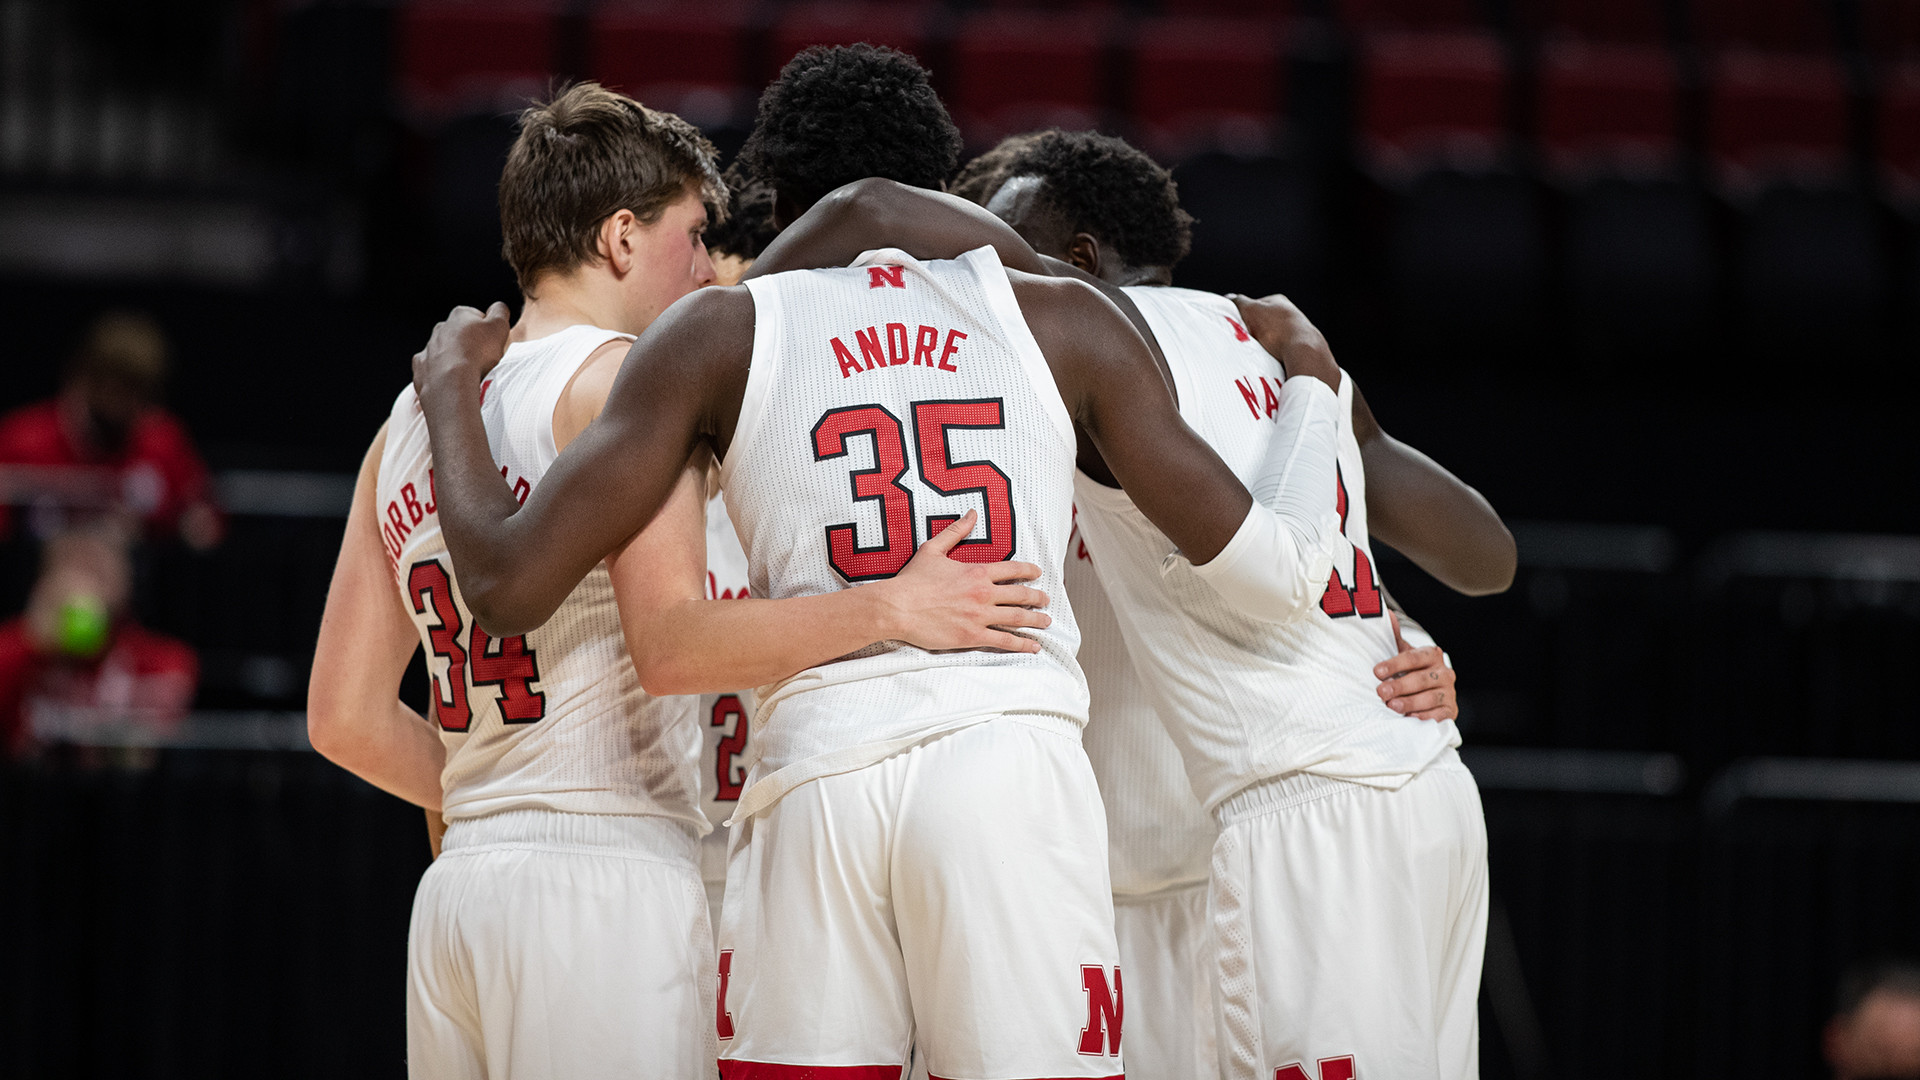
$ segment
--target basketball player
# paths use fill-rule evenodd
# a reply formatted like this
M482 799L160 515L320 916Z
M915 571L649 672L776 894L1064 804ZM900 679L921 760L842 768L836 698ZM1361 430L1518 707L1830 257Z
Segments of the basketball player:
M939 649L1004 639L990 624L1024 625L1036 612L974 605L972 634L956 634L928 613L961 610L942 598L1022 571L952 562L943 553L967 531L956 527L881 590L774 603L699 602L705 461L681 469L671 511L589 573L545 624L518 636L491 635L467 605L439 532L437 487L423 422L409 387L364 461L317 651L309 709L314 742L325 754L384 788L447 815L446 853L422 879L409 940L409 1060L413 1076L709 1076L713 1067L710 926L694 850L708 823L700 810L699 741L692 699L650 696L642 686L690 691L746 682L901 635ZM688 124L586 83L526 112L500 183L505 250L528 300L508 355L477 395L502 476L523 496L599 409L620 355L663 308L714 277L699 236L723 194L710 145ZM392 694L417 643L429 651L440 736ZM711 648L717 635L730 642L721 658L690 663L673 648ZM677 607L673 640L652 631L662 605Z
M587 572L666 502L681 464L701 444L721 457L727 501L746 546L755 596L826 595L895 573L916 539L982 507L977 534L954 549L957 558L1002 559L1017 552L1043 566L1036 584L1055 598L1052 622L1022 632L1040 652L933 652L889 643L770 686L754 716L759 755L736 813L719 968L723 1076L897 1076L913 1039L936 1077L1118 1076L1121 990L1116 974L1102 809L1077 738L1086 713L1071 610L1058 600L1074 466L1119 479L1181 548L1176 560L1250 617L1289 619L1315 602L1329 572L1338 519L1320 493L1333 485L1334 367L1317 337L1284 348L1295 369L1276 422L1285 431L1252 496L1178 418L1147 346L1109 301L1083 283L1004 270L991 248L937 263L885 250L851 268L768 276L688 295L634 344L598 421L561 456L523 505L492 469L475 393L506 342L505 312L456 311L416 359L416 379L435 442L441 519L476 615L505 633L539 625ZM802 52L765 94L745 156L776 188L776 216L803 209L844 181L877 174L932 187L953 172L960 138L917 64L895 51L859 46Z
M1151 699L1185 757L1188 775L1222 829L1212 860L1210 899L1219 1003L1220 1070L1226 1077L1477 1076L1477 992L1487 902L1484 828L1474 784L1455 752L1454 703L1436 683L1390 707L1391 690L1351 676L1361 665L1393 662L1398 651L1371 558L1369 532L1401 547L1444 581L1468 593L1502 590L1512 576L1512 542L1479 495L1379 431L1350 380L1342 376L1337 504L1348 548L1309 617L1278 628L1231 613L1177 568L1163 577L1159 563L1172 546L1123 492L1077 477L1078 520ZM1261 460L1271 428L1266 415L1283 374L1238 320L1243 313L1225 298L1166 287L1184 246L1186 224L1168 174L1118 138L1052 131L1024 148L988 205L1039 250L1127 289L1165 349L1182 414L1230 464ZM1257 333L1279 310L1252 308ZM1406 714L1437 717L1432 724L1408 724ZM1377 470L1388 484L1366 485Z

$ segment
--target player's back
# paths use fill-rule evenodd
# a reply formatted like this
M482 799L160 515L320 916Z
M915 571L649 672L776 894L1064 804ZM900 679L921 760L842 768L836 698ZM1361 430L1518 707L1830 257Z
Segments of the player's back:
M698 835L708 827L699 807L699 732L693 720L694 698L655 698L642 691L625 645L610 576L604 564L592 570L544 625L523 635L495 639L476 623L466 605L439 526L429 438L411 386L400 394L391 413L377 487L377 505L386 547L405 606L421 635L436 696L434 714L448 752L442 779L445 817L451 822L513 809L544 809L583 814L656 815L679 821ZM558 456L551 427L555 405L582 363L609 340L630 340L629 336L589 326L575 326L535 341L513 343L482 388L482 414L494 458L522 501Z
M1086 536L1143 677L1184 756L1195 791L1210 808L1251 782L1296 771L1390 787L1401 784L1460 741L1453 722L1412 721L1386 708L1375 693L1371 668L1396 650L1366 532L1364 476L1351 422L1352 380L1343 373L1340 390L1337 490L1327 492L1329 508L1339 514L1341 536L1327 587L1318 605L1302 618L1279 625L1252 620L1227 604L1186 564L1166 559L1176 548L1120 491L1076 477L1079 527ZM1127 288L1167 357L1182 417L1251 487L1276 429L1283 378L1281 367L1241 326L1232 302L1215 295L1165 287Z
M759 765L737 813L750 815L809 778L862 767L925 739L1005 711L1052 716L1071 730L1085 723L1086 691L1074 658L1079 636L1060 578L1070 525L1075 434L1049 368L1026 324L1003 266L988 247L954 260L922 263L898 251L873 252L851 268L778 274L750 281L756 320L752 365L737 427L721 473L728 506L748 556L752 595L774 599L823 593L898 574L921 544L971 508L981 514L972 538L953 549L952 558L983 563L1019 559L1042 567L1034 586L1050 596L1050 627L1029 633L1042 644L1040 653L930 652L899 642L882 642L763 689L754 726Z

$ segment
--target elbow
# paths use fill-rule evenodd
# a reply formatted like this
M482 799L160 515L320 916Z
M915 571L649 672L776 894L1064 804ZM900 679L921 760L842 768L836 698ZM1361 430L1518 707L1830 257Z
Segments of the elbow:
M1511 532L1503 524L1495 523L1496 532L1485 544L1480 558L1460 576L1460 580L1452 585L1455 590L1469 596L1484 596L1504 593L1511 587L1517 571L1517 548Z
M333 763L343 765L348 752L349 735L344 715L333 697L316 687L310 687L307 711L307 737L314 750Z
M699 681L693 666L667 650L630 651L634 668L642 691L653 697L662 697L702 693L707 689Z
M493 637L508 637L523 634L536 628L545 621L544 617L529 617L529 606L511 592L507 580L491 575L470 575L463 571L459 575L460 593L475 623Z

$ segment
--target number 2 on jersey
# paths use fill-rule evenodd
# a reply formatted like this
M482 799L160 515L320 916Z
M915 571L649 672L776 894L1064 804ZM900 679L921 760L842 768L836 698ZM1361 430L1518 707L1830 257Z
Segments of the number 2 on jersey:
M872 439L874 467L850 471L849 480L854 502L880 502L882 525L878 544L861 545L853 522L826 528L830 564L848 582L888 578L900 572L917 548L913 491L899 482L909 464L901 421L881 404L836 408L825 413L812 431L814 456L820 462L848 455L848 439L865 435ZM952 462L949 432L952 428L1005 429L1003 398L914 402L911 406L921 482L942 495L979 494L982 498L986 537L966 540L955 546L950 558L988 564L1012 558L1014 547L1014 520L1009 477L990 461ZM930 539L957 519L957 515L929 516L925 538Z
M1361 618L1377 618L1383 614L1381 595L1376 584L1368 555L1361 546L1354 544L1354 588L1344 586L1337 567L1332 572L1321 602L1323 613L1336 618L1358 614ZM1337 498L1336 505L1342 535L1346 533L1349 508L1349 500L1343 476L1336 467Z
M445 676L432 676L440 684L435 697L435 716L443 731L466 732L472 720L467 686L496 686L502 691L498 703L503 720L508 724L532 723L544 718L545 694L533 691L530 684L540 679L535 651L527 646L524 635L496 639L475 624L466 649L459 643L464 624L454 600L452 587L445 568L436 559L414 563L408 574L408 594L415 614L426 614L430 608L439 625L428 628L432 654L448 662Z

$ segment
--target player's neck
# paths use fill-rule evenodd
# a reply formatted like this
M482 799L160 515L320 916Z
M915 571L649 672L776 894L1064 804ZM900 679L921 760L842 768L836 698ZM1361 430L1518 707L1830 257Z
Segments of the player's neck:
M526 301L519 319L510 334L510 340L518 342L537 340L578 325L589 325L617 331L637 332L622 324L628 321L619 288L595 288L592 281L571 275L565 277L549 276L541 280Z

